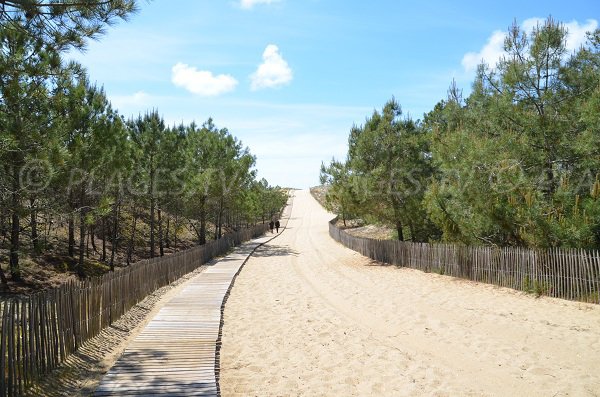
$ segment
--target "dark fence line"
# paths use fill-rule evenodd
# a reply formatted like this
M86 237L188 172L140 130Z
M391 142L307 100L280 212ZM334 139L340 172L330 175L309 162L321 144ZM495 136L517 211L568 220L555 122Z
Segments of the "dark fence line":
M336 218L329 223L329 233L332 238L347 247L379 262L452 276L557 298L600 304L600 255L597 250L567 249L562 248L534 249L511 247L467 246L452 244L436 244L403 242L396 240L380 240L353 236L335 226Z
M260 225L229 234L218 240L167 256L140 261L125 268L83 281L70 282L58 288L38 293L29 297L10 299L0 302L1 327L0 332L0 397L20 396L37 379L56 367L88 340L98 335L102 329L117 321L121 316L151 293L201 266L216 256L225 253L234 246L263 234L268 229L268 225Z

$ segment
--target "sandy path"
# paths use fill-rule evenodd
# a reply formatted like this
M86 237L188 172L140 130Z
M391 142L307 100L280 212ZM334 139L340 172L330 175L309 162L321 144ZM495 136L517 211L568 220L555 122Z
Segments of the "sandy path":
M248 262L236 280L225 308L221 355L221 388L223 396L308 395L346 396L461 395L600 396L600 307L548 298L539 299L519 292L412 270L379 265L331 240L327 231L327 221L333 216L323 210L306 191L298 191L288 226L283 234L260 249Z

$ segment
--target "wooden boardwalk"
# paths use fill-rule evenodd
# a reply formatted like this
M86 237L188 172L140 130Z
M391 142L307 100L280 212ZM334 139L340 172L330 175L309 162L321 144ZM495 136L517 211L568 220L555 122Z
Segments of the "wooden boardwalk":
M233 279L254 249L259 245L273 238L273 234L268 233L265 237L258 238L242 245L194 278L187 282L181 292L167 303L127 348L121 357L105 376L93 395L99 397L112 396L170 396L174 397L195 396L218 396L216 346L219 339L222 306Z

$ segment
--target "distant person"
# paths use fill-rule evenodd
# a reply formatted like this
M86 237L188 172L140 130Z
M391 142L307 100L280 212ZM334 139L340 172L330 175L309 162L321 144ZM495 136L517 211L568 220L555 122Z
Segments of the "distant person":
M270 230L272 234L273 232L274 226L274 222L272 219L269 224Z
M278 219L275 223L275 227L278 234L279 232L280 223Z

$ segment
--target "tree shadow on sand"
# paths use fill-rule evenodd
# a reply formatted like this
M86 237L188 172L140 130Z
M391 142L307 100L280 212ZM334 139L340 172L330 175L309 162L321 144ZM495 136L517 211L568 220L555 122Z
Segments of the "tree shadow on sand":
M269 244L263 246L256 250L252 256L257 257L285 256L298 256L299 254L298 252L285 245L279 245Z
M130 395L166 395L176 397L199 396L217 396L217 386L215 381L214 364L214 359L201 358L193 348L188 352L177 350L173 351L157 348L146 348L143 352L137 351L126 351L104 379L104 382L92 393L96 397Z

